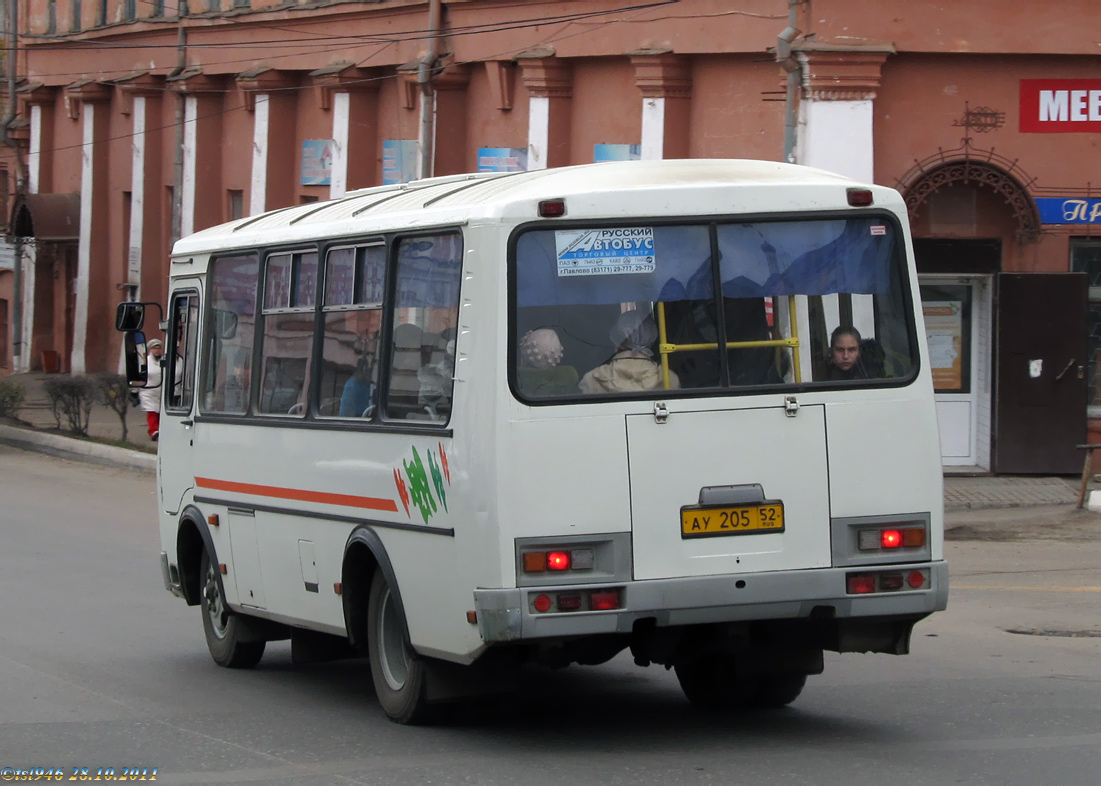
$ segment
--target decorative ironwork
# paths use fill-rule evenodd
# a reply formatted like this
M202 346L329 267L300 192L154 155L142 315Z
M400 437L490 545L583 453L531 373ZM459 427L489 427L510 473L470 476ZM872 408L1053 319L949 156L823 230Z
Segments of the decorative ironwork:
M953 121L952 126L966 128L968 133L972 131L976 133L986 133L1001 128L1005 123L1006 114L987 107L980 107L974 110L969 109L969 104L965 102L965 111L962 119Z
M1038 241L1041 226L1038 210L1029 190L1036 181L1023 170L1016 159L1012 160L998 154L993 150L981 150L972 148L970 139L965 137L958 148L948 151L938 148L938 152L918 162L896 182L896 187L904 194L909 214L914 219L919 208L939 189L964 184L987 188L1002 197L1013 213L1017 228L1018 242L1030 243Z

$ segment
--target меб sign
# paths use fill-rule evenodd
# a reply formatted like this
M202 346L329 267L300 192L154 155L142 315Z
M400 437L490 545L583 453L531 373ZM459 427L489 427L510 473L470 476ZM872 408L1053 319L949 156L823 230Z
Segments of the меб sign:
M1026 79L1020 81L1020 132L1046 133L1101 132L1101 79Z

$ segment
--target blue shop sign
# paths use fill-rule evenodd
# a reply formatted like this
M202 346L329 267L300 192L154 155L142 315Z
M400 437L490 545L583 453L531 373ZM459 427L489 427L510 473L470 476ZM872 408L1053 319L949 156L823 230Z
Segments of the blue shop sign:
M1101 198L1036 198L1036 202L1042 224L1101 224Z

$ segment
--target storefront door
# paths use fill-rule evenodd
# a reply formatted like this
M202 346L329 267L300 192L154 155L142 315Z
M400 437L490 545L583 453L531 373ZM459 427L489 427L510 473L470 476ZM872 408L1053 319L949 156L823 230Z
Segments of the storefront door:
M1031 474L1074 474L1080 471L1083 456L1075 446L1085 441L1087 390L1087 276L1083 273L1004 273L999 275L997 444L995 468L998 473Z
M988 471L990 467L990 398L991 276L921 276L920 291L935 392L943 464L948 471Z

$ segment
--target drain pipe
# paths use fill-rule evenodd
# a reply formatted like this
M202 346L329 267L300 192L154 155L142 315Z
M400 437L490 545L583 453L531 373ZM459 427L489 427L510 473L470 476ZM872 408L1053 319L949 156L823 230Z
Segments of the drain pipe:
M795 163L796 126L795 113L796 96L799 85L801 66L792 51L792 42L802 32L796 27L797 15L797 7L802 0L788 0L788 26L778 36L776 51L776 60L786 72L785 119L784 146L783 160L788 163Z
M442 13L442 0L429 0L428 17L428 50L419 62L417 70L417 80L421 90L420 118L418 139L419 165L419 177L423 179L433 175L436 109L435 104L435 93L431 82L438 55Z
M176 96L174 135L173 172L173 193L169 247L170 251L182 234L182 208L184 171L183 170L183 150L185 138L184 126L186 119L186 105L187 97L185 91L179 91ZM177 64L172 74L182 73L187 68L187 31L182 20L186 12L186 5L182 2L177 12Z

